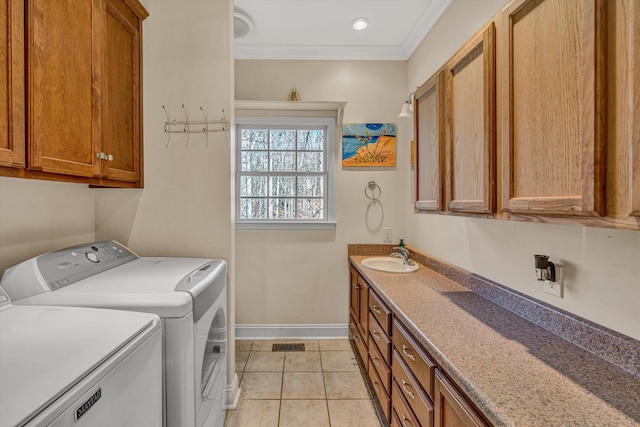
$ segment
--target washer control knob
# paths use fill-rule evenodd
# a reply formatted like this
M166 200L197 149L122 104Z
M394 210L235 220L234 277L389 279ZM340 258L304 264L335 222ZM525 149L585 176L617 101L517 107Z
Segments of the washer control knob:
M99 261L97 254L93 252L88 252L90 253L86 253L86 258L90 261L94 263L98 263Z

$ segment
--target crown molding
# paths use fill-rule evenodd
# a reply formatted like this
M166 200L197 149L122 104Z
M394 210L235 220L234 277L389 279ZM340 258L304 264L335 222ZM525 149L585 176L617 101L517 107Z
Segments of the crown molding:
M340 47L318 46L269 46L243 45L235 44L235 59L238 60L384 60L405 61L407 57L402 47Z
M452 0L437 0L432 2L431 2L407 37L402 45L404 55L407 60L410 57L449 5Z

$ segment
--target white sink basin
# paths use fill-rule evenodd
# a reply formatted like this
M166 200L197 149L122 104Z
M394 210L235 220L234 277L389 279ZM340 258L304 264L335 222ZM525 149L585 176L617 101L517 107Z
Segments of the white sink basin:
M403 260L399 258L384 256L386 257L374 257L366 258L361 261L364 266L372 270L395 273L408 273L416 271L419 268L417 264L411 265L405 264Z

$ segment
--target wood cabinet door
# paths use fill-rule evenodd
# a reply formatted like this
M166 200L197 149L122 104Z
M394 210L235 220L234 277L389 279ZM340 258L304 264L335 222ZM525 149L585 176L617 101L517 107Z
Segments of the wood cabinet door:
M358 273L354 267L350 265L350 314L355 320L359 320L359 294Z
M466 400L442 374L436 370L435 377L435 400L434 423L436 427L484 427L488 425L479 417L475 411Z
M27 0L27 47L29 72L27 85L29 169L85 177L99 177L100 164L95 154L100 151L101 131L101 35L102 11L100 0Z
M501 45L506 56L501 66L504 112L502 116L503 209L511 213L595 216L605 215L605 69L606 65L605 0L516 0L505 9L501 37Z
M449 175L448 209L455 212L480 213L494 213L496 203L496 120L495 97L495 24L491 22L465 45L447 64L447 100Z
M637 0L629 3L631 9L629 15L631 17L630 28L631 57L630 66L631 102L633 111L631 122L630 142L631 146L631 184L630 188L631 194L631 216L640 216L640 4Z
M25 167L24 96L24 6L23 0L0 0L0 166Z
M417 210L434 211L443 211L445 207L445 146L446 132L445 109L445 92L446 72L442 69L424 83L415 93L414 118L416 157L416 199L415 206Z
M102 173L106 178L123 181L139 181L141 173L141 90L141 23L148 13L141 7L135 10L122 0L107 0L106 7L104 77L104 126L102 151L109 158L102 163Z

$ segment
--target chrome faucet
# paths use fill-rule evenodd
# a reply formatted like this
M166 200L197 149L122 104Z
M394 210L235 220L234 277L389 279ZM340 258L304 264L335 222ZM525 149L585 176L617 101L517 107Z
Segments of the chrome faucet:
M403 259L404 264L410 265L410 266L414 265L414 262L408 257L410 256L409 252L406 248L402 247L394 247L395 252L391 253L389 257L394 257Z

